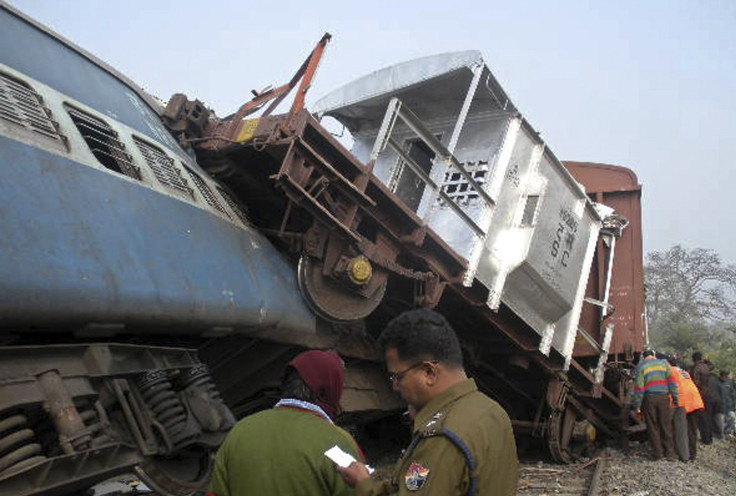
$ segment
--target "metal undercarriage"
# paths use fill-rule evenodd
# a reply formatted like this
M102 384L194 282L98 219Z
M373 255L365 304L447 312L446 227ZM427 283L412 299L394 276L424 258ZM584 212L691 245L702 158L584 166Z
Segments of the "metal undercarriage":
M195 350L103 343L105 344L20 346L0 347L0 358L3 364L3 381L0 387L0 411L5 412L0 424L0 486L5 494L24 495L62 494L85 488L105 477L134 472L148 485L164 494L185 496L191 494L208 480L211 469L211 453L219 446L235 420L215 389L205 365L200 362Z

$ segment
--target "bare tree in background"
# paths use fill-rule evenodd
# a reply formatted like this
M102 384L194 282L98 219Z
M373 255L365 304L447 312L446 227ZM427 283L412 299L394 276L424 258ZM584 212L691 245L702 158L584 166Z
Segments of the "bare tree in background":
M736 319L736 267L723 262L718 254L713 250L698 248L690 250L676 244L665 252L649 252L645 272L647 297L646 301L651 339L656 344L665 345L683 351L706 344L709 337L720 334L725 330L733 330Z

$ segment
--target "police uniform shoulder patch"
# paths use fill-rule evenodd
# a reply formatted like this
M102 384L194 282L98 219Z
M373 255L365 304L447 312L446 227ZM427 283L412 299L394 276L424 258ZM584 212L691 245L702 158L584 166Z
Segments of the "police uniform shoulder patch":
M429 476L430 470L416 461L412 461L410 466L404 477L406 488L411 491L418 491L424 486Z

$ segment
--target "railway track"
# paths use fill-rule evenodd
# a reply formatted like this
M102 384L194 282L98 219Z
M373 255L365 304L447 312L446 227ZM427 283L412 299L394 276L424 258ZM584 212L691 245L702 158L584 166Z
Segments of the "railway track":
M562 465L539 462L521 462L520 467L520 477L517 496L597 496L600 488L600 477L605 467L606 458L599 453L591 459L587 461L569 465Z

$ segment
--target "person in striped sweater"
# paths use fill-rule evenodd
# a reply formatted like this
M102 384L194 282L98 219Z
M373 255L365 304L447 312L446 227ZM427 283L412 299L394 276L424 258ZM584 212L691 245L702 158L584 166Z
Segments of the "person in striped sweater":
M653 350L645 350L642 354L642 358L638 365L632 399L632 406L637 413L642 412L646 423L650 443L654 453L654 460L661 459L663 454L663 445L668 460L675 460L672 426L672 411L670 401L671 396L673 405L676 409L679 404L678 388L667 362L656 358Z

